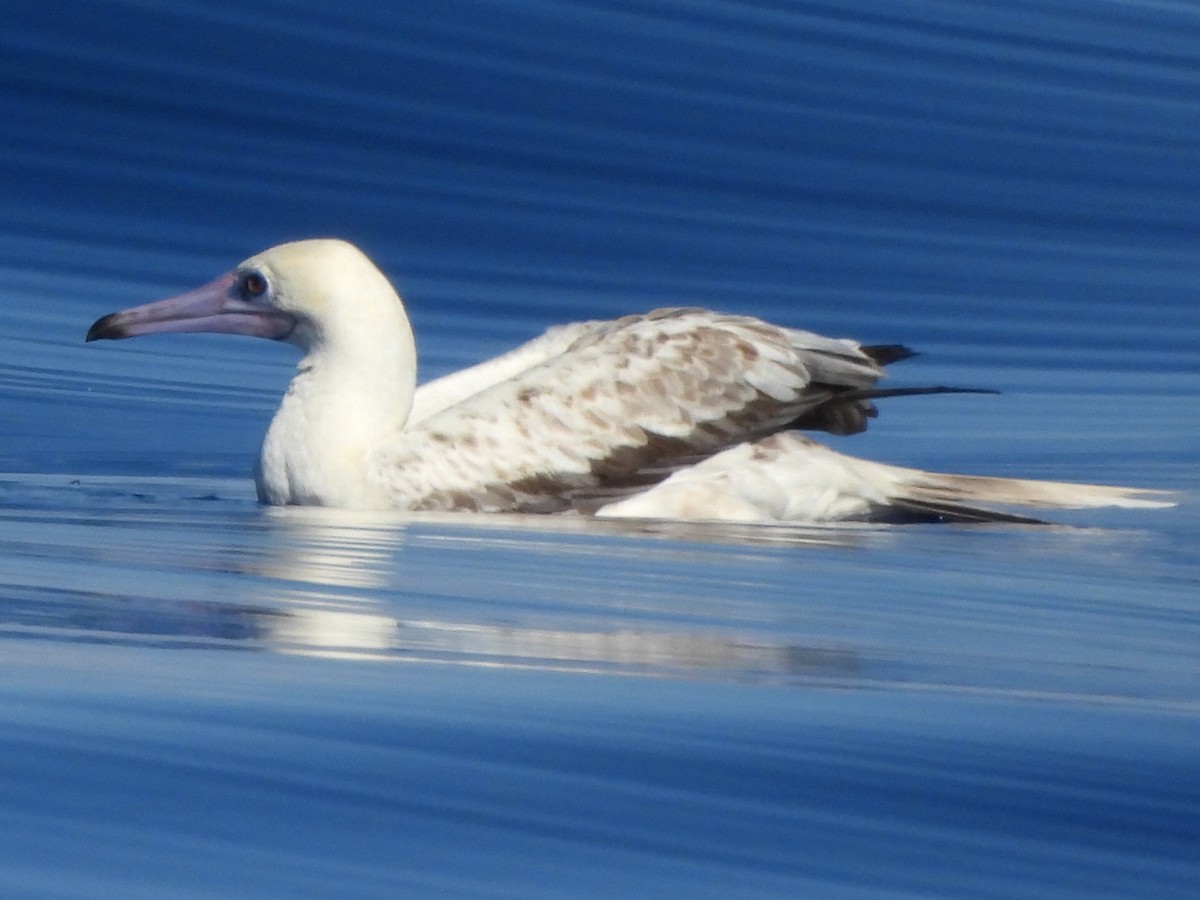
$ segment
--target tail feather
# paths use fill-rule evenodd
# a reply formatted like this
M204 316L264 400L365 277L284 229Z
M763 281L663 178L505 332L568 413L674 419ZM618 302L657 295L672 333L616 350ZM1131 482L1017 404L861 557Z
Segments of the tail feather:
M737 445L672 475L647 490L606 505L596 511L599 516L735 521L827 523L839 521L910 522L993 522L1045 525L1041 520L1009 511L1005 508L1064 509L1105 507L1156 508L1174 506L1172 492L1089 484L936 473L874 462L844 455L794 432L785 432L751 443Z
M912 479L904 479L897 500L917 503L954 505L984 503L1035 508L1056 509L1092 508L1109 506L1127 508L1160 508L1173 506L1170 492L1102 485L980 476L932 473L915 470L900 470L911 474Z

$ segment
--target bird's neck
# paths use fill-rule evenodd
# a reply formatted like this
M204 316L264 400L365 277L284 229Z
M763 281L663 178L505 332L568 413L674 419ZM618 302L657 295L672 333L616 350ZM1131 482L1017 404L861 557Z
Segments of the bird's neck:
M371 474L371 450L402 429L411 407L416 377L415 351L406 319L400 332L386 327L353 342L327 343L311 348L303 359L265 436L256 477L260 500L274 504L296 504L364 508L374 507L379 495Z

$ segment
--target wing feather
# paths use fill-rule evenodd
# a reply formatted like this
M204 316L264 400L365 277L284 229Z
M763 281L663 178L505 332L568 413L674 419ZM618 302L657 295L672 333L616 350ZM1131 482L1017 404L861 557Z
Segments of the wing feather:
M396 505L409 508L536 511L586 506L659 481L674 471L732 445L786 428L843 392L867 389L883 374L882 368L853 342L772 326L755 319L687 309L668 309L603 323L587 323L575 332L518 349L508 362L491 361L485 386L437 412L430 412L383 447L374 467ZM532 360L533 364L510 374L504 367Z
M414 425L496 384L511 378L566 351L574 343L608 324L602 321L587 321L551 327L541 335L511 350L491 359L422 384L416 390L408 421L408 425Z

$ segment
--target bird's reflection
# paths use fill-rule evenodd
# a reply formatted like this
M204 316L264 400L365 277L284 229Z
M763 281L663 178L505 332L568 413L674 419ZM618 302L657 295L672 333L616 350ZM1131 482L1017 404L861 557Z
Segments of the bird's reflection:
M269 524L266 547L252 566L254 574L281 581L349 588L379 587L389 583L393 555L404 546L407 524L389 514L293 507L265 508L262 513Z
M720 572L720 556L739 564L785 555L786 565L801 564L806 548L852 548L889 540L887 529L750 527L542 517L436 517L299 508L259 508L226 483L177 478L155 482L84 478L23 481L16 487L35 499L54 494L0 520L0 546L27 563L17 582L0 578L0 631L11 637L181 648L233 648L293 654L498 666L572 668L618 672L769 674L848 674L860 664L854 652L818 641L776 640L751 613L735 628L719 597L703 599L666 573Z
M418 528L425 540L498 541L537 545L539 530L546 539L563 534L597 533L596 520L539 519L529 528L529 517L489 517L483 533L462 526L462 516L444 521L402 519L393 514L286 508L265 511L273 530L272 551L254 566L264 591L262 603L274 606L280 614L264 620L263 645L281 652L328 656L443 662L477 665L652 672L719 670L741 673L797 673L850 674L858 669L856 653L844 648L775 643L706 629L634 627L613 620L611 627L562 627L560 615L552 626L533 613L514 618L510 611L503 622L405 615L405 591L420 588L421 572L408 571L404 550ZM673 523L659 531L656 523L601 522L603 535L656 535L674 540L738 542L740 534ZM855 533L789 529L764 537L763 544L850 545L863 538ZM666 543L656 545L659 555L672 552Z

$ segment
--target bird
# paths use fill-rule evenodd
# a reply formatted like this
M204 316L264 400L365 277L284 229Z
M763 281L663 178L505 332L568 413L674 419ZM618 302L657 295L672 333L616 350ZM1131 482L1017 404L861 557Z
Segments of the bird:
M361 250L344 240L320 238L283 243L248 258L231 271L187 293L102 316L87 331L86 342L168 332L213 332L247 335L293 344L302 353L298 368L266 432L254 475L261 503L371 510L595 515L600 517L755 523L912 522L1040 522L1006 508L1170 507L1170 492L1110 486L938 473L875 462L842 454L801 432L847 435L864 431L881 397L973 391L954 387L878 388L886 366L915 355L901 344L867 345L774 324L749 316L683 307L557 326L509 352L417 387L417 349L405 306L389 279Z

